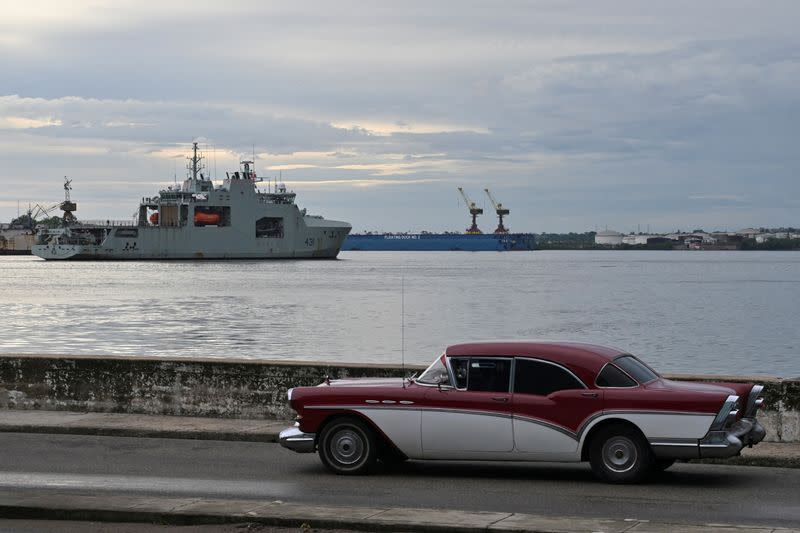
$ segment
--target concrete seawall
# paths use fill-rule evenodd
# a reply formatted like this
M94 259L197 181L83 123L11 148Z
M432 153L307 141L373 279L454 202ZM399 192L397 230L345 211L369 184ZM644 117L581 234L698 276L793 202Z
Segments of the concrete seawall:
M111 356L26 356L0 355L0 409L30 409L198 416L224 418L289 419L293 414L286 401L286 392L289 387L320 384L327 376L332 379L346 377L397 377L403 375L401 367L388 365L244 360L196 359ZM768 431L767 440L777 442L800 442L800 379L789 380L760 377L667 375L677 380L757 382L764 384L765 409L759 416ZM406 373L422 369L417 366L406 366Z

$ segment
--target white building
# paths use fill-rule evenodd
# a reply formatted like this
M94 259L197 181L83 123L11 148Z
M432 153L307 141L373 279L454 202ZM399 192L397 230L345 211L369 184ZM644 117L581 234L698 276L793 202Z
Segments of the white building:
M641 235L634 234L630 234L623 237L623 243L630 245L644 245L648 244L648 240L652 238L659 237L661 236L657 235L651 235L647 234Z
M604 231L597 232L595 236L595 243L599 245L618 246L622 244L624 235L622 233L610 230L602 230Z

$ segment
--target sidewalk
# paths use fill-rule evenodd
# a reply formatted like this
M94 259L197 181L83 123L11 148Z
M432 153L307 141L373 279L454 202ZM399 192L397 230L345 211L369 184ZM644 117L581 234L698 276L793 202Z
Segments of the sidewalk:
M789 533L796 530L723 524L692 524L658 523L644 520L565 517L556 517L504 512L479 512L432 509L337 507L250 500L229 500L98 495L71 495L67 498L58 494L22 495L0 491L0 515L5 518L101 521L106 522L141 522L183 525L234 523L292 527L299 527L303 531L314 529L350 529L364 531L385 531L467 533L489 532L506 533L531 532L678 533Z
M287 421L240 419L146 415L111 413L83 413L63 411L50 411L13 410L0 412L0 432L44 433L136 437L265 442L277 442L279 432L294 423Z
M166 438L263 442L277 442L279 431L292 425L290 421L230 419L109 413L81 413L62 411L13 411L0 411L0 432L12 432ZM800 468L800 443L761 443L752 448L745 448L740 457L720 461L704 460L723 464Z

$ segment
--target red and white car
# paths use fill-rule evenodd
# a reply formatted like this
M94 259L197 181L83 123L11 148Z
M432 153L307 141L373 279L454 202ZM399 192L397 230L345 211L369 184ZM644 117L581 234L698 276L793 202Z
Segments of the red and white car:
M406 459L589 462L595 474L610 483L640 481L648 472L669 467L676 459L725 458L738 455L743 447L762 441L766 432L756 419L763 388L760 384L679 382L665 379L636 357L618 349L571 342L488 342L452 345L416 379L356 379L330 380L316 387L298 387L288 391L290 405L298 414L296 426L282 431L279 443L295 452L318 452L324 465L337 474L362 474L378 460L394 462Z

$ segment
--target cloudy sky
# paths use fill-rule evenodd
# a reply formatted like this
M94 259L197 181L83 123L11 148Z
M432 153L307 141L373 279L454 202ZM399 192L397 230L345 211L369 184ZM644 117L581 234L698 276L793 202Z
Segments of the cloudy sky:
M57 203L64 175L70 175L81 218L128 218L141 198L183 176L184 157L193 138L205 145L210 173L222 174L255 149L259 175L282 177L309 211L353 223L355 230L462 230L469 219L455 187L461 186L489 209L483 190L487 186L511 211L509 226L518 231L581 231L607 227L627 231L648 225L655 230L800 225L800 34L798 1L485 1L204 1L0 1L0 222L17 214L17 202ZM487 213L480 224L491 231L495 220Z

